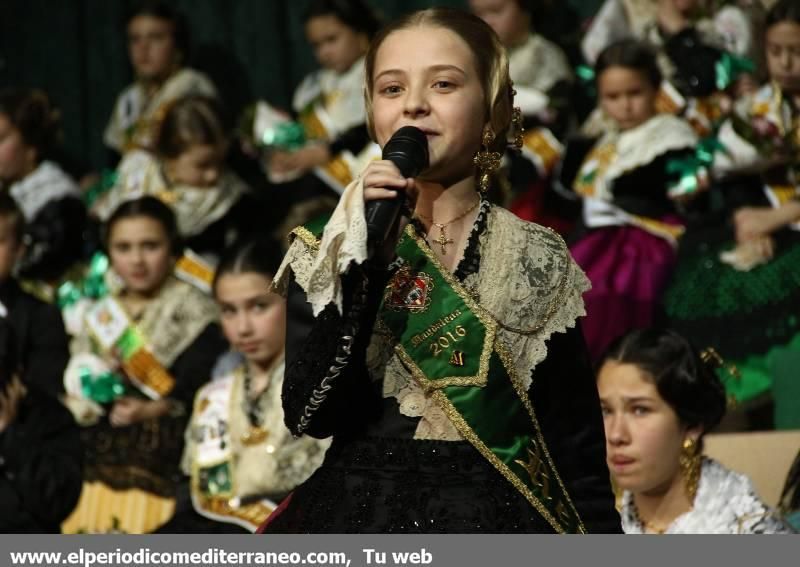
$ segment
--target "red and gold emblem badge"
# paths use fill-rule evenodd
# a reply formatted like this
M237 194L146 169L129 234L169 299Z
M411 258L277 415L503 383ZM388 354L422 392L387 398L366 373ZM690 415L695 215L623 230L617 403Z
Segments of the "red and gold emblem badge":
M407 310L413 312L425 312L431 304L431 292L435 286L432 277L423 272L414 273L406 266L402 266L391 280L384 294L384 302L387 307L395 311Z

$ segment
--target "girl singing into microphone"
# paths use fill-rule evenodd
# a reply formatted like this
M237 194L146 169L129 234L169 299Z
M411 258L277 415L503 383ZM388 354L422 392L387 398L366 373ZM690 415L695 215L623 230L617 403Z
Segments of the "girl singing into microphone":
M584 313L581 296L589 284L556 233L520 220L483 199L508 139L519 138L507 57L498 37L481 19L462 11L435 9L414 13L382 30L373 41L366 57L366 102L369 131L381 147L403 126L416 126L426 134L431 165L414 179L404 179L391 161L374 161L346 190L327 224L315 223L294 230L294 240L275 279L277 288L288 293L287 365L283 393L285 420L291 432L334 439L322 466L283 503L264 528L270 532L619 532L620 526L605 466L603 425L592 373L576 319ZM364 201L392 198L400 191L407 196L408 209L389 241L368 260Z

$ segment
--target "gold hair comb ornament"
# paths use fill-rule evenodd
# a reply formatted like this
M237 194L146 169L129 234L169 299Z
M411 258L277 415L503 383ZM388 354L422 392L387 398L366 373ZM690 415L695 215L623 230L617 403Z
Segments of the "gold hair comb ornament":
M728 377L737 380L741 380L741 374L738 368L733 364L726 364L725 360L719 354L713 347L708 347L700 353L701 361L706 364L712 365L714 369L723 369L726 373ZM735 397L729 394L727 397L727 405L730 410L739 404ZM723 379L723 383L727 380Z

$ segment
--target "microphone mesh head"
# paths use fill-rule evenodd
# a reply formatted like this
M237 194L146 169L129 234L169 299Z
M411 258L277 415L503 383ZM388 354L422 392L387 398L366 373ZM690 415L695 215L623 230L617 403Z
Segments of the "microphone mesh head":
M413 126L404 126L396 131L384 147L382 154L383 159L393 161L404 177L416 177L429 165L429 158L427 137L420 129Z

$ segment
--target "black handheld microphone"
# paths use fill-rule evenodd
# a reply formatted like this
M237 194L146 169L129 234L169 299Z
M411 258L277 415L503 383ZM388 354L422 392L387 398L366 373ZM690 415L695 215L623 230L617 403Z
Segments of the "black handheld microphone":
M406 178L412 178L418 176L429 164L427 137L420 129L413 126L404 126L396 131L383 148L382 159L392 161ZM399 191L396 198L370 201L366 206L365 215L367 226L369 253L371 257L374 250L385 241L390 230L394 226L406 197L403 191Z

